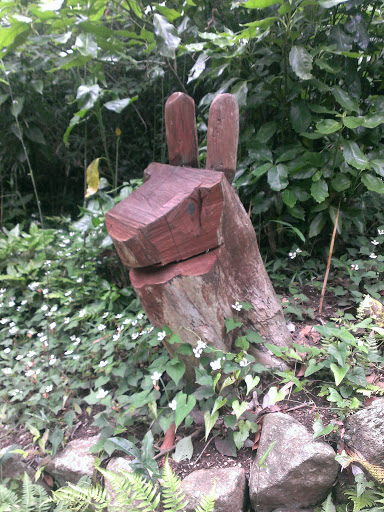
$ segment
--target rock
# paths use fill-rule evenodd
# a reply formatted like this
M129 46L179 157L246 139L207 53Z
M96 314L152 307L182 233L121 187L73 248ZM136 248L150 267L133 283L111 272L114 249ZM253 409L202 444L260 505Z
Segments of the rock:
M375 401L368 407L348 417L345 422L345 434L344 439L348 447L361 453L370 463L378 465L384 465L384 398Z
M329 445L321 441L313 441L312 436L305 427L289 416L281 413L275 413L265 416L257 455L251 466L250 479L250 497L253 508L261 512L271 512L277 509L305 509L318 504L325 500L337 476L338 470L338 464L335 460L335 452ZM258 462L274 440L276 443L264 462L264 467L259 467Z
M108 471L112 471L118 474L120 470L127 472L133 472L133 468L130 464L130 460L122 457L117 457L111 459L106 468ZM117 504L117 494L113 491L112 486L107 478L104 479L105 486L107 490L111 497L111 501L110 505L109 510L115 510L114 508ZM131 507L120 508L118 512L128 512ZM133 501L132 505L138 504Z
M63 451L47 464L46 471L52 475L56 479L60 486L64 486L69 482L76 484L80 479L81 477L86 476L93 478L95 474L95 460L96 456L89 453L89 449L100 439L100 435L85 439L81 439L72 441L68 443Z
M20 454L13 454L7 453L12 450L12 446L0 450L0 479L10 478L11 479L23 476L26 471L29 477L33 480L36 472L33 468L29 466L25 458ZM14 446L13 449L20 448L15 446Z
M184 512L193 512L203 496L208 494L211 490L214 483L216 481L215 503L214 512L243 512L245 505L247 486L244 468L231 467L230 468L214 469L204 469L195 471L186 477L182 482L181 486L185 493L189 503Z

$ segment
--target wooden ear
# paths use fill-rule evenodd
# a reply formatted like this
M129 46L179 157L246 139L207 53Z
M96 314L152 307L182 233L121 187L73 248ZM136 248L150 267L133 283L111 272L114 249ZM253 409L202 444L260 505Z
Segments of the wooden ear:
M176 92L169 97L165 106L165 121L169 160L169 164L174 166L193 167L199 168L198 145L195 112L195 103L193 99L186 94L180 92Z
M237 160L237 153L239 133L239 108L236 99L230 94L219 94L213 101L210 108L209 115L207 142L207 151L206 168L223 172L231 184L236 172Z

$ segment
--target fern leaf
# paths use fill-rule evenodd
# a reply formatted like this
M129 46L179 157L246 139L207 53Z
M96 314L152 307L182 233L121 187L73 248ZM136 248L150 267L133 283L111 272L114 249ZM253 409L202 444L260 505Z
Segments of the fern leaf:
M195 512L213 512L214 510L215 498L216 485L216 481L208 495L202 497L202 498L198 506L196 507Z
M163 480L162 501L165 511L174 512L181 510L186 507L187 503L184 491L180 489L181 481L175 474L172 470L169 464L168 458L167 456L164 466L162 474Z
M362 454L355 450L356 451L346 450L351 462L357 462L365 469L370 473L372 477L382 484L384 483L384 467L374 465L368 462Z

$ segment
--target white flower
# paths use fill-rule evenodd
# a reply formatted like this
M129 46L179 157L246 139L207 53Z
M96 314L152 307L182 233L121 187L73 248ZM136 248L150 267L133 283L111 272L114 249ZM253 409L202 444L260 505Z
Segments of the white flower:
M221 358L218 358L217 360L210 362L210 367L211 365L212 370L219 370L221 367Z
M48 289L43 289L42 291L43 295L47 295L49 291Z
M10 302L9 300L8 307L14 307L15 305L15 303L12 299Z
M0 321L0 323L4 325L5 324L9 322L11 320L8 318L2 318Z
M132 322L132 326L136 326L138 322L137 320L133 320Z
M49 385L45 388L45 392L48 393L51 391L52 391L53 387L53 385Z
M107 317L108 316L108 312L105 312L102 317L103 319Z
M52 330L54 330L56 326L56 322L51 322L53 323L49 324L49 328Z
M33 282L29 284L28 287L31 291L34 291L39 285L39 283L37 282Z
M34 371L32 370L27 370L29 371L25 372L25 376L28 377L32 377L30 376L34 375Z
M139 333L133 333L131 337L132 340L135 340L139 337Z
M376 240L372 240L371 243L371 244L375 245L379 245L377 244L381 243Z
M11 350L8 346L5 350L4 348L4 353L7 354L11 352Z
M235 303L236 304L231 305L233 306L231 307L237 311L241 311L243 307L237 300Z
M123 325L127 325L131 324L132 320L130 319L126 319L123 321Z
M195 346L193 349L193 351L196 358L200 358L201 355L203 351L206 348L207 344L200 339L197 342L196 348Z
M26 304L27 304L27 300L23 300L21 303L22 306Z
M122 314L118 314L114 317L117 319L123 318L122 317L123 315Z
M16 388L17 389L12 390L10 393L10 395L15 396L20 393L22 392L20 390Z
M157 336L159 341L162 341L166 336L166 332L164 331L162 331L158 333Z
M119 332L113 335L113 341L117 341L120 337L120 333Z
M15 322L11 322L9 325L9 327L14 327L15 326Z
M6 288L1 288L0 290L0 294L4 294L6 292Z
M36 373L36 375L40 374L41 370L42 369L37 369L35 373Z
M289 252L289 254L288 254L290 259L295 259L297 255L297 253L295 252L291 253L293 252Z
M167 405L174 411L175 411L177 406L176 400L174 399Z
M27 357L31 358L35 356L36 354L37 353L33 351L29 351L27 354Z
M55 304L51 309L50 311L52 312L56 312L58 308L57 304L56 306Z
M64 296L69 297L67 296L71 295L72 291L70 290L66 292L65 291Z
M106 325L102 324L101 323L98 327L99 332L100 331L104 331L102 330L106 329Z
M3 373L6 375L8 375L12 373L12 368L8 367L3 369Z
M18 355L17 355L15 359L17 360L21 360L23 357L24 356L20 354Z
M73 360L77 360L81 357L78 355L74 355L73 358Z
M108 361L106 360L102 361L101 360L98 366L101 368L106 366L107 364L108 366Z
M144 314L141 313L137 315L137 319L139 319L140 320L144 318Z
M77 346L81 341L81 340L78 336L73 343L73 346Z
M66 317L64 320L64 324L68 324L71 320L71 318L70 317Z
M297 248L295 252L298 254L302 252L302 250L298 248Z
M79 317L81 318L85 316L87 312L86 309L81 309L79 312Z
M97 399L101 399L105 398L108 394L109 392L105 390L102 388L100 388L97 393L96 396Z
M154 328L152 325L151 327L147 327L146 329L148 333L151 333L154 329Z
M378 229L378 234L380 235L384 235L384 229Z
M249 365L250 363L244 356L241 361L240 360L239 364L241 367L245 367Z
M374 253L372 253L368 256L373 259L377 258L377 255Z
M73 353L73 350L71 349L69 350L68 350L63 354L65 355L69 355Z
M352 264L351 266L351 270L357 270L355 271L359 270L359 265L357 264Z
M49 365L54 365L57 361L57 359L53 356L49 361Z
M16 327L12 327L9 331L9 332L11 335L16 334L17 331L19 330L18 327L14 326Z
M151 375L151 377L152 381L154 386L155 386L157 381L161 378L162 375L163 374L156 371Z
M77 280L78 283L81 283L83 280L80 276Z

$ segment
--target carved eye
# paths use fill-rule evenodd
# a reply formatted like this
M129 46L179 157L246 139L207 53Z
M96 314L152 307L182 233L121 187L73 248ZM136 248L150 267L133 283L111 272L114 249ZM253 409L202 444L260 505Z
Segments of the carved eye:
M187 206L187 208L186 210L189 215L193 215L194 214L196 210L196 206L194 202L190 202Z

